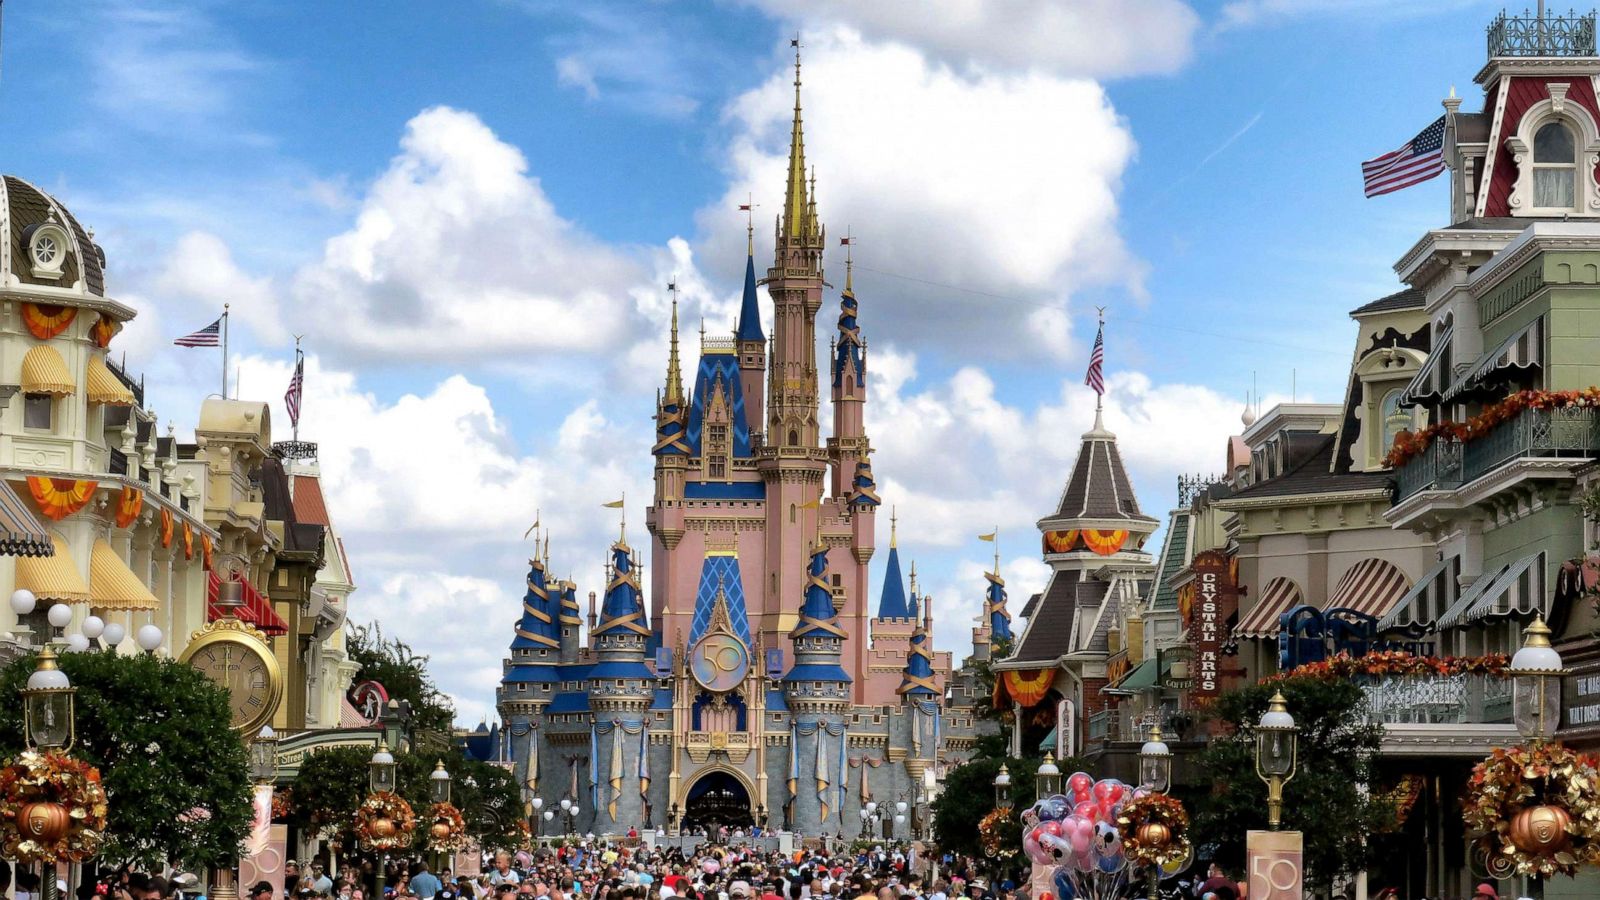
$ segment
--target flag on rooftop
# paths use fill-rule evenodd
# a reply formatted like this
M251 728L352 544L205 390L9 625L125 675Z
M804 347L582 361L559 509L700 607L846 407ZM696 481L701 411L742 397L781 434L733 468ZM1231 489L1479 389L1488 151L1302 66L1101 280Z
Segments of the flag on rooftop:
M1397 191L1433 178L1445 169L1442 146L1446 117L1441 116L1398 149L1364 162L1362 166L1365 194L1369 198Z
M1091 353L1089 364L1084 383L1089 386L1099 395L1103 395L1105 390L1103 376L1104 347L1103 342L1103 323L1097 331L1097 335Z
M221 317L204 328L174 340L175 345L185 347L217 347L221 346L220 335L222 319Z
M285 404L292 426L298 426L303 389L303 356L299 356L285 396Z

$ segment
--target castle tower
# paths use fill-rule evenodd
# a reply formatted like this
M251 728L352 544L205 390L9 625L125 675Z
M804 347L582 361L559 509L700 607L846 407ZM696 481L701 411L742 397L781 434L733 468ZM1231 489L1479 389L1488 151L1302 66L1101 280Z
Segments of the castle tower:
M508 733L509 753L521 782L536 781L539 775L538 758L538 730L544 711L561 679L557 665L561 663L564 650L557 604L551 601L544 562L535 554L526 579L526 590L510 650L510 658L505 661L497 706Z
M650 634L631 550L622 539L611 546L610 576L594 638L596 663L588 669L589 704L592 711L590 738L592 820L608 833L618 833L643 820L650 773L640 760L648 757L648 709L653 696L654 674L644 661Z
M852 678L840 664L846 632L838 623L828 578L828 554L820 539L812 548L805 587L805 601L800 610L799 621L790 634L795 662L783 679L786 704L793 718L790 739L789 819L797 829L809 833L848 826L842 816L849 767L845 718L850 704Z
M857 319L858 303L854 295L850 239L846 238L846 283L842 296L831 365L834 426L828 445L833 468L833 496L844 497L853 493L857 474L857 463L866 460L870 449L864 426L864 408L866 397L866 372L865 345Z
M766 339L761 324L753 255L753 226L747 226L747 260L740 312L735 334L743 396L746 398L746 414L753 431L758 431L764 421L764 381L766 370Z

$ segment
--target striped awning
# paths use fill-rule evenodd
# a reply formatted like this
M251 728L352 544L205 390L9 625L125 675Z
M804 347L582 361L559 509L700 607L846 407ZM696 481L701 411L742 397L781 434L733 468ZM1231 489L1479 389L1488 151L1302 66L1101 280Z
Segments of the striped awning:
M15 556L32 557L49 556L54 552L50 535L46 532L35 514L19 496L8 482L0 481L0 556Z
M91 551L89 592L91 607L111 611L153 611L159 608L159 601L142 581L126 564L105 539L97 538Z
M91 354L87 368L86 387L87 402L92 403L121 406L131 406L135 401L132 391L116 376L111 372L103 357L97 354Z
M1546 607L1544 583L1544 555L1543 551L1509 562L1493 573L1483 573L1439 620L1440 630L1515 615L1529 615Z
M1407 592L1410 586L1404 572L1386 560L1378 558L1366 558L1352 566L1340 579L1325 605L1325 609L1343 608L1382 619Z
M1279 630L1279 620L1281 615L1304 602L1300 587L1291 579L1284 577L1275 577L1267 582L1257 602L1233 629L1232 634L1234 638L1266 639L1275 637Z
M53 533L50 537L53 549L51 556L41 557L23 557L16 561L15 583L17 588L30 590L38 600L71 603L80 603L89 601L89 591L63 539Z
M1460 556L1451 556L1436 563L1422 577L1378 623L1377 632L1402 631L1415 635L1421 635L1434 629L1439 618L1455 604L1459 594L1458 578L1460 567Z
M57 349L47 345L40 345L32 348L23 358L20 376L21 390L25 393L65 396L75 392L75 383Z
M1494 396L1504 389L1505 382L1526 370L1541 367L1544 358L1545 316L1540 316L1520 329L1498 346L1486 353L1476 362L1442 394L1442 400L1448 402L1458 398L1469 399L1475 396Z
M1431 406L1439 402L1451 376L1449 361L1452 355L1453 326L1446 328L1439 337L1432 351L1420 370L1406 386L1402 392L1398 402L1401 407L1409 407L1418 405Z

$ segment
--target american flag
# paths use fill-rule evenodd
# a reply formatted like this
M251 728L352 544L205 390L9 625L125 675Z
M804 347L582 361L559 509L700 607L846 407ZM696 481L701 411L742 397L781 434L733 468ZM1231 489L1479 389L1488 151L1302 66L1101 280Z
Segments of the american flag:
M1089 364L1084 383L1100 395L1104 395L1103 364L1104 360L1103 325L1097 331L1097 335L1091 353Z
M303 387L303 356L297 358L297 363L289 384L285 397L285 403L292 427L297 426L300 415Z
M1442 146L1446 119L1443 115L1398 149L1362 163L1365 194L1368 198L1397 191L1430 179L1441 173L1445 167Z
M185 347L220 347L220 332L222 319L220 318L204 328L175 340L174 345Z

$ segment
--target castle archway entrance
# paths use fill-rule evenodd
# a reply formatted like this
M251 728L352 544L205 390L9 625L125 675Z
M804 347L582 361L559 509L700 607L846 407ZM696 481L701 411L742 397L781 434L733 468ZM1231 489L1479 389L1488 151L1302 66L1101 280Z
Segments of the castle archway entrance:
M753 823L750 794L743 782L729 771L710 771L694 783L686 798L681 828L694 832L706 827L714 835L720 827L736 828L749 828Z

